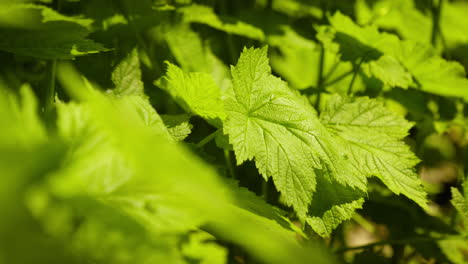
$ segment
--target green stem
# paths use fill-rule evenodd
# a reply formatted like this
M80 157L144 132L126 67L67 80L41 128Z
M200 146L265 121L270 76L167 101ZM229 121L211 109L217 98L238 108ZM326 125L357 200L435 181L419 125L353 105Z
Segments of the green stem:
M225 34L227 34L226 43L227 44L230 57L231 63L234 64L235 64L237 57L234 45L234 41L232 35L228 33Z
M349 71L344 73L332 80L323 84L323 86L327 87L328 86L332 85L340 81L346 77L354 72L354 69L353 69Z
M231 151L227 150L224 150L224 154L226 165L228 169L230 176L232 179L236 179L235 169L232 163L231 156Z
M55 89L56 73L57 63L57 59L56 61L55 59L48 62L48 63L47 84L45 94L44 92L45 99L44 108L45 112L49 112L53 107L54 105Z
M264 7L268 10L273 10L273 0L267 0L266 7Z
M219 129L214 132L210 134L201 140L196 146L197 148L201 148L214 139L214 138L223 130Z
M432 25L431 40L431 44L435 47L436 47L437 41L440 31L440 18L443 2L443 0L433 0L432 3Z
M325 50L323 44L320 44L320 51L319 62L319 66L317 74L317 83L316 85L318 93L317 96L315 104L315 108L318 112L319 111L321 98L322 90L323 74L324 68L325 54Z
M336 70L337 69L340 62L339 60L336 60L322 79L323 83L324 82L330 78L331 76Z
M354 73L351 81L348 88L347 94L349 97L352 93L352 89L355 81L360 70L362 64L364 60L364 57L362 57L356 67L356 64L354 68Z
M371 233L374 233L375 231L374 225L366 219L361 215L357 213L353 215L352 219L362 227L366 230Z

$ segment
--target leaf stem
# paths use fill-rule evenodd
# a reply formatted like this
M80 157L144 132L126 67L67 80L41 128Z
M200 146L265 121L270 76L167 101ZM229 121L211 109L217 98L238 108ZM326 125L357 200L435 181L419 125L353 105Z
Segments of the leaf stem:
M217 129L217 130L207 136L200 141L196 146L197 148L201 148L211 141L222 131L221 129Z

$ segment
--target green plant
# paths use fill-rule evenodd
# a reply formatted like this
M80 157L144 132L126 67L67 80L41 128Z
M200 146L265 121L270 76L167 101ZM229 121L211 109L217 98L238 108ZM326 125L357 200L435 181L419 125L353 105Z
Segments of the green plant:
M24 1L0 1L0 187L0 206L4 216L0 221L0 263L468 263L467 131L468 80L466 76L468 33L464 17L468 4L464 1L357 0L353 1L254 0L242 1L186 0Z

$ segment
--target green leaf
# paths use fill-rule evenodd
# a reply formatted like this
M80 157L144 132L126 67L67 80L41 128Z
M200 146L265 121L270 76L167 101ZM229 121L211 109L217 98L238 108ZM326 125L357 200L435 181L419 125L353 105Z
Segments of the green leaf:
M369 62L367 71L369 71L370 75L380 80L384 83L392 87L399 87L406 88L408 85L414 83L411 74L403 67L401 65L398 60L388 55L384 55L375 61Z
M215 14L212 8L207 6L193 4L189 6L178 9L183 15L183 21L187 23L199 23L204 24L227 33L234 34L262 41L265 37L261 29L255 27L251 25L236 19L224 16L219 16Z
M366 62L372 62L368 64L370 68L369 72L388 85L393 86L397 85L402 88L413 87L432 93L444 96L454 96L463 98L468 102L468 81L463 66L456 62L447 61L440 57L430 45L408 40L404 41L399 40L397 36L386 33L380 33L375 25L363 27L358 26L349 18L338 12L329 20L334 32L329 32L323 36L328 36L322 41L331 49L336 48L331 45L329 38L333 37L333 41L339 44L339 48L342 55L343 60L355 60L360 58Z
M431 27L432 19L430 16L426 16L424 13L417 9L413 0L408 1L404 0L380 0L370 5L364 0L358 0L356 4L357 22L362 25L373 24L382 28L396 30L402 38L425 43L429 43L431 36ZM441 19L443 22L445 19Z
M320 47L314 42L303 37L288 26L281 27L283 35L268 35L268 41L269 45L279 48L280 52L274 52L270 55L271 65L273 69L286 79L291 86L297 89L305 89L316 85L317 81L318 64L314 63L319 61L320 51Z
M116 99L119 103L128 104L134 108L143 123L152 130L154 134L167 138L172 138L171 134L161 118L154 108L150 103L149 100L140 96L129 96L120 99Z
M174 263L185 263L183 255L178 251L178 245L182 240L179 235L167 234L159 234L157 240L153 238L153 234L129 216L124 214L118 209L89 198L80 196L70 198L54 195L51 190L43 186L31 188L26 195L26 202L31 213L47 234L49 236L61 242L66 250L73 253L76 263L91 261L95 263L120 263L124 264L130 261L136 261L144 263L159 263L163 262Z
M376 26L371 26L361 27L357 25L349 18L338 12L330 18L330 24L334 28L322 36L330 35L327 38L333 38L334 42L339 44L339 51L342 60L356 63L361 60L364 62L364 69L366 69L368 74L379 79L384 83L392 87L396 86L406 88L413 83L411 76L399 61L393 58L395 51L395 47L399 45L399 39L393 35L385 33L380 33ZM330 49L330 40L325 40L324 44Z
M349 159L362 174L369 176L376 176L380 179L396 194L403 194L417 203L423 208L427 207L426 193L423 188L420 180L414 169L419 160L402 140L407 134L412 124L401 117L385 108L382 103L375 100L363 97L352 100L337 96L331 97L321 115L321 120L331 132L345 140L346 144L352 154Z
M0 50L33 57L48 59L71 59L77 56L100 52L106 50L103 46L91 40L86 38L90 32L87 28L91 21L78 18L73 18L64 16L44 6L15 4L12 8L8 9L9 15L24 12L28 18L27 22L18 27L0 27Z
M238 207L229 204L227 208L231 213L228 217L213 219L206 225L204 229L222 239L228 241L235 243L245 250L256 259L260 259L265 263L273 263L277 264L288 263L303 263L305 259L318 263L336 263L333 258L327 256L326 249L317 244L313 241L307 245L301 245L297 239L296 233L283 228L277 222ZM232 229L233 224L236 228Z
M106 143L99 147L85 148L92 152L101 152L98 156L93 156L82 152L81 158L89 160L87 164L81 163L80 168L66 177L62 174L56 174L48 185L52 188L54 194L59 194L63 197L85 195L121 212L141 225L159 240L161 234L175 234L192 230L203 224L204 229L224 240L231 241L242 247L257 259L270 263L300 263L304 258L324 261L329 258L314 247L303 248L296 239L296 233L283 228L277 222L242 209L234 205L238 195L232 195L230 190L220 181L212 168L205 164L182 146L154 134L142 121L132 103L126 103L127 97L117 98L104 96L94 91L89 91L86 101L79 106L94 114L89 116L91 124L97 127L99 134L95 137L87 136L90 145L101 142ZM115 169L121 168L113 173L105 173L111 168L101 165L109 157L98 149L112 149L114 154L122 157L122 162L106 163ZM87 172L96 173L94 178L83 175L84 167ZM264 207L260 205L250 206L251 210ZM269 211L262 210L260 215L266 215ZM73 164L77 167L79 162L75 158ZM264 254L264 252L274 252L274 254ZM237 231L232 232L234 224ZM105 184L94 184L100 181ZM96 162L96 158L102 161Z
M221 99L221 91L209 74L203 73L186 73L177 66L167 62L167 66L168 66L166 75L160 85L164 90L168 91L178 104L188 112L198 115L206 119L218 122L226 118L222 100Z
M117 65L112 73L112 80L116 87L113 91L116 95L122 96L129 95L137 95L144 96L144 86L141 80L141 74L140 63L138 53L138 51L135 47L128 56Z
M226 263L228 253L226 249L215 242L215 237L205 232L200 231L190 234L187 242L182 245L182 251L185 257L189 258L191 261L195 260L201 264L221 264Z
M19 96L16 96L13 92L9 91L6 87L2 87L0 82L0 126L2 129L0 140L0 145L2 146L31 147L44 142L47 138L45 127L41 122L38 113L37 100L29 86L25 85L20 88Z
M307 222L317 234L323 237L327 237L331 235L333 230L343 221L351 219L356 209L362 208L366 194L365 192L353 189L347 186L345 186L334 180L318 177L317 180L317 191L314 195L312 202L309 207L309 211L306 220Z
M161 115L161 117L164 123L167 127L168 131L171 135L176 141L181 141L185 139L191 132L192 127L193 128L192 124L190 124L190 115L186 114L181 114L183 115Z
M256 165L260 172L265 178L272 177L277 188L285 197L286 205L292 205L300 218L304 218L316 187L317 177L333 178L339 182L365 191L366 185L366 179L354 171L345 160L344 156L334 147L332 137L319 121L314 110L308 104L305 100L288 88L284 82L271 75L271 70L268 64L267 53L267 48L261 49L244 49L236 66L231 68L233 79L233 88L229 90L226 96L225 103L228 116L224 128L225 133L229 134L229 141L233 145L238 165L245 161L255 159Z
M289 26L281 26L280 29L281 34L270 34L267 38L269 45L276 47L270 52L269 56L273 70L279 74L285 79L292 88L299 89L312 89L317 88L320 56L321 48L319 44L309 39L305 38L295 31ZM353 77L353 67L351 62L340 61L340 56L336 51L328 49L324 49L324 58L322 87L331 92L344 93L348 91L350 82ZM361 75L357 75L355 81L353 91L363 91L369 83ZM376 71L379 68L374 67Z
M203 197L215 195L221 204L226 202L221 183L217 185L216 174L197 159L171 141L168 136L159 135L140 118L140 109L135 105L144 101L134 101L135 97L108 98L100 96L99 101L78 105L60 105L59 110L59 120L65 120L69 122L58 122L62 137L66 138L71 146L70 152L63 162L63 168L51 175L50 184L52 192L64 198L69 197L85 196L109 205L128 215L152 232L159 233L163 232L172 233L184 232L196 227L211 217L209 213L212 203L208 207ZM191 180L182 180L188 175L181 172L170 172L178 167L184 171L190 167L190 163L204 168L190 168L191 176L202 173ZM209 191L208 181L218 187L213 190L219 194L210 193L189 198L197 190ZM185 164L181 167L175 164L172 154L179 156L179 164ZM130 123L133 128L123 132L116 132L117 126L122 131ZM139 134L139 137L126 137L127 133ZM205 188L196 187L192 184L203 184ZM118 120L125 115L125 124ZM140 141L145 136L147 140ZM106 112L111 110L117 113Z
M416 87L424 91L444 96L449 96L460 97L467 101L468 101L468 80L463 66L457 62L453 61L447 61L438 55L432 47L419 43L404 41L401 45L397 57L408 71L412 74L417 84Z
M257 215L274 221L286 229L296 231L301 234L303 233L288 220L285 216L285 212L269 204L263 199L247 189L239 186L237 182L230 180L227 183L233 195L234 199L233 203L240 208L241 208Z
M468 262L466 254L467 250L468 252L468 247L466 237L460 237L462 236L458 237L454 237L449 239L439 241L438 244L440 248L445 255L452 263L457 264L467 264Z
M364 0L359 0L356 7L358 23L362 25L372 23L384 29L396 31L404 39L424 43L430 43L432 31L432 17L423 11L417 8L417 1L412 0L408 1L404 0L384 0L376 1L369 6ZM468 4L464 2L447 2L443 3L443 8L441 8L440 29L443 36L443 42L439 39L436 43L439 47L438 51L441 52L441 46L451 49L459 45L462 45L468 41L467 34L468 23L464 18L468 8Z
M190 26L186 24L179 25L170 27L165 34L165 38L171 51L183 70L189 72L203 72L211 74L217 85L222 89L230 86L229 68L217 57L213 53L209 45L203 41L199 34L191 30Z
M463 221L466 232L467 234L468 232L468 197L467 199L468 191L468 185L466 182L462 185L463 187L463 192L465 196L462 195L459 190L455 188L451 187L452 198L451 202L460 215Z

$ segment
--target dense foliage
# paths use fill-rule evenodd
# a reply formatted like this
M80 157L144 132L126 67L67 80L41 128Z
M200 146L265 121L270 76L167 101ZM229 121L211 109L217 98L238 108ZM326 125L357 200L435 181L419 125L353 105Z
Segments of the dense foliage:
M239 0L68 0L14 1L0 1L0 257L0 263L351 263L468 263L468 80L464 69L468 66L468 2L443 0Z

